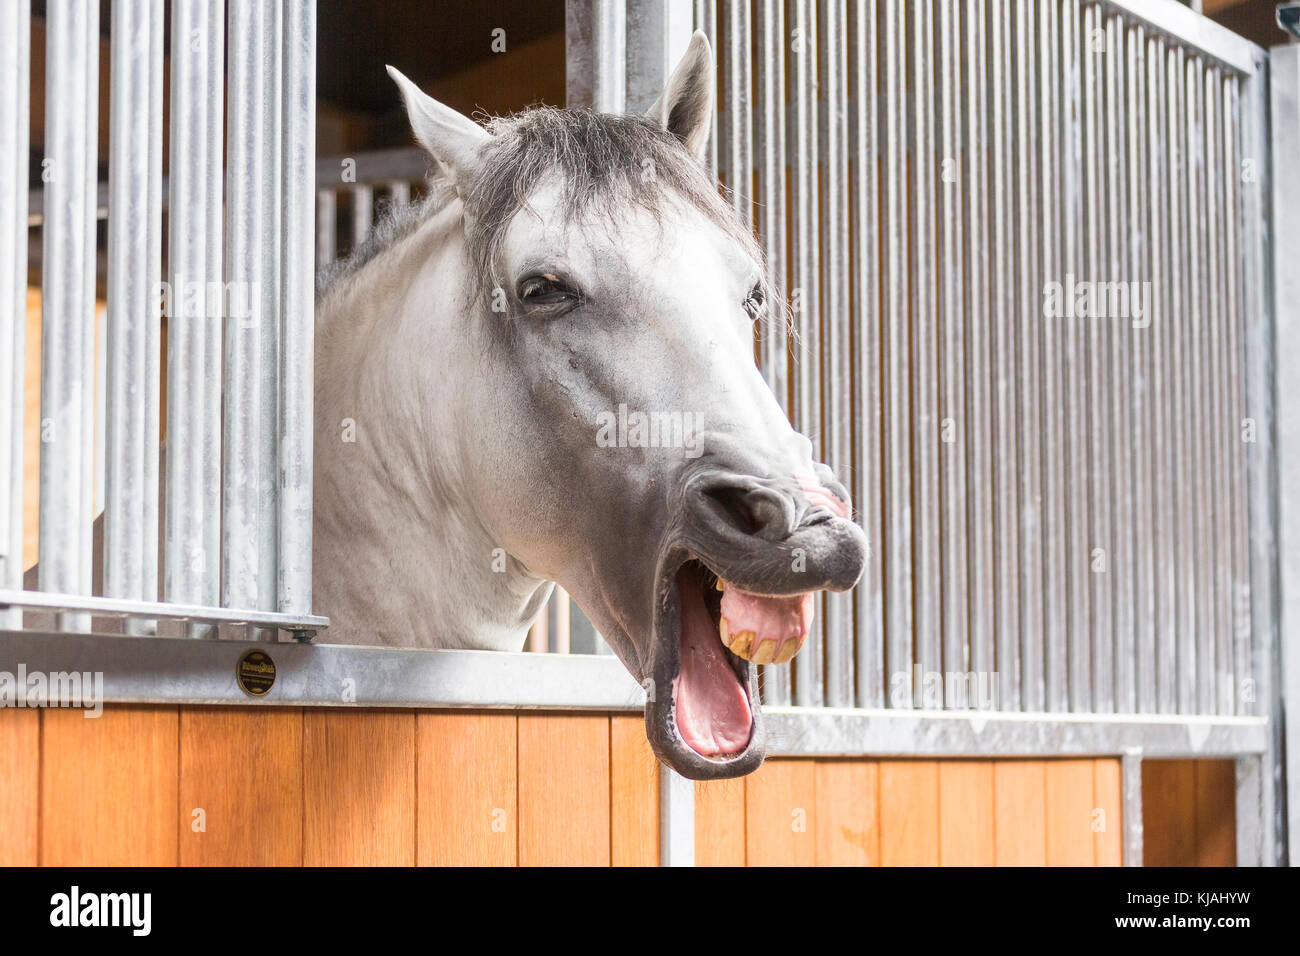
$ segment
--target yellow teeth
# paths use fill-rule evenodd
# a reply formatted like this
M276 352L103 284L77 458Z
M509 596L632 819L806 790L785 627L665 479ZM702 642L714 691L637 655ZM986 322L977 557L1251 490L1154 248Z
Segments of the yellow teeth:
M773 662L777 647L777 640L769 638L761 642L752 658L753 662L760 664L768 664Z
M743 631L733 637L727 646L734 654L745 659L752 659L752 648L756 635L754 631Z
M716 590L721 591L725 591L726 587L726 584L724 580L718 577L715 584Z
M778 664L789 663L802 647L803 640L785 640L781 645L771 663Z

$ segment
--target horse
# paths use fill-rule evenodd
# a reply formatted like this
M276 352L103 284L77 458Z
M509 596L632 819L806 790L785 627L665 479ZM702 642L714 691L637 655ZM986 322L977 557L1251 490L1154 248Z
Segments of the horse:
M415 138L433 160L428 198L393 211L366 244L322 274L317 293L314 560L315 610L330 617L330 642L519 651L556 581L572 595L630 673L647 688L646 732L661 762L693 780L743 775L759 766L765 754L756 665L788 663L808 636L816 591L851 589L862 573L869 549L844 487L790 424L754 361L754 323L764 316L785 322L752 234L720 194L702 162L713 110L715 66L707 38L697 31L657 102L644 117L539 107L479 124L430 97L392 66Z

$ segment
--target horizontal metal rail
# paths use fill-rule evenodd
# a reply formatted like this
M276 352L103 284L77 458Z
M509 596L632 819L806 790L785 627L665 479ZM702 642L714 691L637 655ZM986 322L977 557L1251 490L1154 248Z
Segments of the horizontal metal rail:
M165 602L157 602L89 596L52 592L0 589L0 609L17 608L63 612L84 612L103 617L140 618L170 620L223 625L250 625L311 633L326 628L330 622L328 618L310 614L290 614L267 611Z
M103 674L101 703L206 704L248 704L254 702L236 684L235 669L240 657L252 646L271 656L277 672L271 691L255 701L261 705L638 712L644 705L646 692L615 658L593 655L556 655L455 650L400 649L343 645L272 644L157 638L146 641L118 636L0 631L0 673L35 670ZM970 756L1041 757L1126 755L1139 751L1143 757L1232 757L1262 753L1267 743L1265 718L1212 715L1012 714L987 711L958 711L772 707L765 709L771 754L778 756Z

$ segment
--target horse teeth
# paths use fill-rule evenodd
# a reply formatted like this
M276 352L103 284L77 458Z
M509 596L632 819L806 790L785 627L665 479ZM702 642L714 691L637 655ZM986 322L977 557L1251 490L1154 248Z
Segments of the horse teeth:
M767 664L772 663L777 649L777 640L769 638L760 642L758 648L752 658L752 662L760 664Z
M721 592L726 590L726 582L719 577L715 583L716 590Z
M729 649L738 656L747 659L751 659L751 646L756 637L755 631L744 631L736 635L734 642L729 645Z
M781 664L788 663L797 653L800 648L800 643L795 640L787 640L782 643L773 660L772 663L777 664Z
M721 617L719 621L719 628L721 640L724 646L729 646L729 630L727 620L725 617Z

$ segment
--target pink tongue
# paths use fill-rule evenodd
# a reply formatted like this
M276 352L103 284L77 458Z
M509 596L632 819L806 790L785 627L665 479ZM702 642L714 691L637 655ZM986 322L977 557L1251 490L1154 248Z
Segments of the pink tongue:
M749 741L753 719L748 697L726 657L713 621L704 604L698 584L688 577L678 576L678 591L681 601L681 667L675 686L676 714L678 729L684 741L695 751L705 756L719 756L742 751Z

